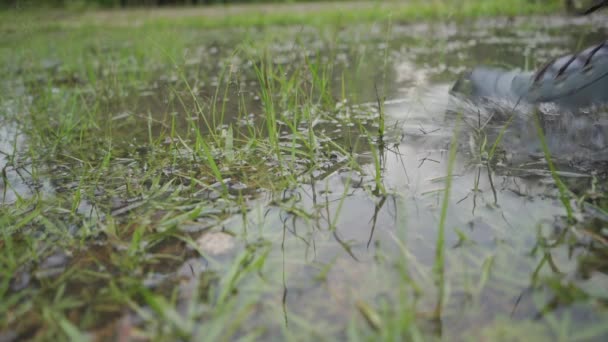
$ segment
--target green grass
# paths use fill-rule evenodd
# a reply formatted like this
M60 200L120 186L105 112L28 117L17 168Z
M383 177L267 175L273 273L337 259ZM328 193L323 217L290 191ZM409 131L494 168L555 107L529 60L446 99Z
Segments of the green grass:
M570 194L568 190L563 182L557 173L557 170L554 164L548 147L540 120L541 113L536 112L534 115L535 124L543 153L543 154L552 177L558 189L560 196L560 200L565 208L567 217L569 221L574 222L573 209L570 203Z
M222 42L222 56L213 59L221 64L186 66L187 58L182 53L198 40L196 32L144 28L133 31L115 27L103 32L90 28L40 32L26 43L12 41L16 54L1 55L11 68L3 72L21 83L30 97L19 95L19 89L8 86L1 101L15 106L16 115L3 114L2 122L15 124L15 134L26 139L27 145L14 143L3 154L7 163L3 172L4 203L0 208L2 231L0 264L2 329L23 338L80 340L101 336L109 339L123 328L127 334L163 340L176 336L182 339L252 337L266 332L257 329L245 334L240 325L251 318L256 297L235 296L245 281L261 273L270 247L265 242L245 241L244 250L222 262L195 242L199 234L182 231L180 227L201 225L200 220L210 223L203 231L219 231L224 220L240 212L245 218L255 191L279 192L294 187L317 171L326 172L332 151L339 147L348 164L357 165L356 158L329 138L315 122L329 119L337 104L329 92L331 72L319 58L302 59L288 67L271 63L269 47L276 35L268 35L262 43L245 39L236 45ZM211 269L200 276L185 278L192 289L183 289L184 277L171 273L187 258L205 258ZM59 276L48 276L44 261L53 256L65 260L59 264ZM235 57L252 63L248 69L238 73L231 65ZM147 107L137 94L152 89L147 101L163 98L155 107ZM147 282L157 274L168 274L168 278L151 287ZM26 289L16 291L15 278L23 275ZM128 315L136 315L141 323L131 323ZM59 64L46 67L46 60L59 60ZM50 181L50 191L36 187ZM251 95L259 94L260 102L252 101ZM242 184L246 190L235 189L232 184ZM259 116L249 123L251 111ZM234 232L239 242L244 237Z
M398 1L358 2L335 2L291 5L236 5L178 9L164 12L160 10L149 12L148 10L138 9L100 13L95 11L55 12L46 9L40 12L11 10L0 14L2 21L0 29L6 32L55 29L63 27L80 26L131 26L135 21L145 26L171 28L183 27L198 28L219 28L258 27L282 25L297 25L328 26L382 22L391 20L396 23L438 19L463 20L482 17L545 14L563 11L562 1L554 0L517 0L501 1L467 0L452 1L440 0L430 1L413 0L405 2Z
M446 174L445 186L443 190L443 197L441 205L440 217L435 252L434 270L438 292L437 304L435 308L436 319L440 319L445 302L446 290L445 269L446 265L445 248L445 241L447 218L447 214L450 201L450 196L452 184L452 179L454 176L454 166L456 155L460 131L459 126L462 117L461 113L457 117L453 135L450 146Z
M168 340L290 339L423 340L438 338L438 309L450 319L461 314L450 287L462 283L476 301L501 284L518 283L522 271L501 259L510 254L522 256L521 248L499 246L497 253L473 246L464 257L446 244L452 225L448 211L459 134L453 136L440 210L435 243L428 247L436 252L435 266L413 257L408 237L386 232L381 213L391 215L409 194L393 194L385 182L385 167L395 145L384 103L394 79L390 65L402 56L393 56L392 26L409 20L462 19L481 16L544 13L558 10L557 0L546 6L528 1L491 2L470 0L457 4L445 1L384 4L341 10L322 4L300 13L281 6L281 12L260 16L257 7L234 7L235 13L189 17L185 11L173 16L160 11L137 27L128 27L129 20L143 14L140 10L127 11L124 17L105 23L96 20L106 14L95 12L4 12L0 14L2 34L0 100L0 157L2 196L0 203L0 336L42 340L114 340L120 335L133 339ZM520 325L499 319L463 329L463 336L497 336L506 331L519 338L530 331L545 336L544 321ZM363 248L345 225L356 200L367 201L374 229ZM366 33L374 23L387 24L370 40L342 40L342 25L358 23ZM559 294L579 294L542 271L551 248L547 242L544 246L537 286L549 284ZM373 234L389 234L394 251L369 244ZM482 272L469 272L456 262L466 258ZM570 318L551 316L551 332ZM335 175L361 174L361 181L351 176L336 185ZM422 40L406 42L428 47L434 42ZM361 249L373 254L373 260L362 260ZM598 328L583 336L600 336L605 332ZM439 299L438 307L428 307L428 298ZM258 27L245 33L234 26ZM475 245L462 231L463 244ZM559 336L569 336L569 324ZM596 228L582 227L591 234Z

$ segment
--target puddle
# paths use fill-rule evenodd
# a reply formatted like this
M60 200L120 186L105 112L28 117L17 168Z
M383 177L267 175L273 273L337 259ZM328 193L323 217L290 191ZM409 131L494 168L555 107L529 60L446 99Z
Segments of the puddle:
M280 40L268 45L278 72L306 77L305 67L331 65L325 71L333 81L329 91L339 104L334 111L297 124L298 133L314 127L319 133L316 172L306 173L313 161L284 154L284 160L259 163L267 167L284 162L297 171L298 186L277 193L253 188L246 175L226 167L224 181L196 177L207 161L190 157L198 132L220 131L225 150L210 153L215 160L234 158L229 134L253 131L261 119L264 103L255 69L261 66L251 55L234 53L222 44L201 45L200 39L189 42L182 65L169 71L133 57L128 66L99 65L98 75L111 78L114 72L145 73L150 80L104 93L91 84L81 85L61 63L52 63L52 71L42 72L44 81L30 81L27 91L40 96L39 84L52 84L44 96L60 97L76 89L102 111L104 123L92 121L81 138L112 151L111 170L94 175L101 186L67 201L60 214L74 213L71 234L82 224L92 230L101 227L103 240L80 260L77 253L49 252L34 277L57 278L71 263L96 264L86 258L105 249L124 251L137 256L138 242L117 242L123 232L109 229L110 224L154 210L144 223L161 231L146 243L156 244L164 232L175 228L189 238L157 247L168 260L149 267L141 286L152 289L170 287L180 280L177 310L183 315L195 294L200 274L232 274L231 264L248 250L259 259L242 259L242 267L260 261L259 269L230 283L238 309L254 307L236 332L263 326L261 337L302 336L305 340L322 336L348 337L350 324L371 331L389 326L405 310L422 333L456 340L494 338L507 331L518 340L534 334L546 339L558 336L566 324L568 339L603 340L606 336L607 303L606 224L600 213L575 209L576 225L567 223L565 207L547 167L530 117L517 118L505 133L498 163L488 165L478 147L485 136L491 145L503 126L498 118L481 133L476 127L488 113L467 106L462 121L454 120L454 100L448 93L459 73L477 64L534 65L607 37L608 26L604 16L591 19L539 18L534 24L519 18L474 23L471 27L420 24L392 27L390 35L380 29L345 28L329 40L317 39L315 29L286 28L296 39ZM604 182L607 136L605 112L586 115L558 115L545 126L548 145L564 180L577 195L593 196L588 190L593 182ZM4 167L2 206L9 207L22 198L42 193L50 199L79 186L69 175L96 168L109 152L102 150L91 156L86 146L65 151L45 166L37 184L18 170L29 170L11 155L27 155L27 134L11 123L0 125L0 167ZM444 297L440 296L435 267L440 223L445 223ZM360 136L359 127L371 132L378 131L377 97L383 97L388 143ZM458 126L458 140L447 211L442 213L451 142ZM282 121L278 145L288 151L297 138ZM314 84L273 99L280 105L322 85ZM109 121L115 140L84 134ZM172 159L158 176L147 178L154 158ZM187 216L155 228L154 223L176 212ZM12 282L25 289L30 277L23 271ZM341 149L354 154L362 169L354 169ZM171 195L189 187L197 190L187 198ZM217 194L225 186L236 206ZM222 113L216 122L205 121L208 113ZM121 313L121 322L143 320ZM150 198L139 188L159 189ZM199 182L185 181L185 168ZM131 222L120 227L131 233L136 224ZM167 139L153 146L154 139L164 133ZM310 105L311 119L321 105ZM209 200L209 207L199 211L200 202ZM169 146L167 156L154 150ZM95 267L105 271L103 256ZM604 194L599 189L596 203L601 203ZM219 290L219 302L229 295Z
M582 259L587 253L583 248L573 253L566 244L557 242L552 248L540 247L546 241L557 241L567 228L563 222L566 212L549 174L529 172L514 174L505 169L494 171L490 182L486 167L471 162L469 153L460 150L456 160L446 221L445 249L448 299L438 322L431 318L438 296L433 270L449 152L449 144L454 128L443 125L448 102L447 86L439 85L423 90L427 94L414 101L401 100L386 104L387 115L396 120L405 120L403 141L384 155L383 184L391 195L379 196L373 194L376 185L372 178L341 169L319 182L303 186L286 200L288 209L277 208L264 200L248 214L245 223L238 217L230 230L246 236L248 241L259 239L272 242L273 248L264 268L264 285L254 281L247 289L264 288L271 278L271 306L260 310L267 315L280 315L272 305L283 305L285 322L302 320L317 322L317 333L347 324L353 312L361 311L360 303L381 307L393 303L412 308L420 319L433 321L431 330L440 336L484 336L475 327L501 325L503 318L524 324L528 319L537 322L544 335L551 334L552 328L545 325L543 318L572 320L574 326L591 329L608 317L596 300L559 301L563 287L571 286L605 294L606 274L599 269L581 277ZM594 337L600 340L607 332L600 329ZM364 172L372 176L375 170L370 165ZM461 128L461 138L466 140L467 128ZM539 165L539 171L546 170L546 165ZM405 304L402 291L408 292Z
M401 142L383 152L382 183L390 195L374 195L373 164L364 169L365 177L345 169L337 171L321 181L303 185L289 197L287 208L280 209L265 200L251 211L243 223L239 217L230 229L251 239L271 240L273 247L264 269L265 277L272 276L271 304L260 311L266 315L284 315L285 322L304 320L312 322L319 333L348 323L353 311L365 315L361 302L375 306L412 307L421 320L431 319L435 335L459 339L488 336L483 326L499 329L508 323L515 337L520 326L531 325L545 338L556 333L552 322L567 321L573 328L571 338L602 340L608 332L598 326L608 318L603 306L608 278L602 269L586 272L583 260L591 253L592 259L601 260L602 256L584 248L572 249L563 237L590 240L605 247L606 235L593 237L598 228L578 230L567 226L565 208L545 163L532 116L523 114L507 131L502 146L507 156L490 172L481 160L475 160L477 108L468 108L459 127L459 149L454 166L445 234L445 275L447 300L439 317L430 318L437 305L438 295L433 271L450 146L456 121L450 118L455 100L448 96L449 84L436 81L460 71L458 64L427 68L401 53L391 69L398 94L386 102L385 111L392 124L397 122L403 133ZM559 115L554 108L544 108L549 121L543 124L548 145L565 183L580 179L587 183L604 170L600 167L605 160L605 112ZM541 60L546 54L575 48L575 43L605 36L606 30L602 34L555 36L550 29L533 37L496 26L491 38L462 36L458 28L448 28L450 43L442 47L450 57L457 56L469 62L520 63L501 58L507 50L510 56L521 56L522 52L534 53ZM505 123L498 121L484 130L491 144ZM573 288L580 293L575 299L568 294ZM265 287L255 281L247 289ZM437 53L435 48L418 54ZM575 331L594 331L586 336ZM577 210L575 214L581 220L583 213ZM402 290L408 293L404 301Z

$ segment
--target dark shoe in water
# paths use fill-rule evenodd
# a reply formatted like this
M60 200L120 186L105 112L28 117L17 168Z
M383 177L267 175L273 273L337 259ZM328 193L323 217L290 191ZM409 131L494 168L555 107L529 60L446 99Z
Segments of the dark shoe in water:
M472 100L488 99L492 101L506 101L514 103L522 102L532 104L551 102L563 108L575 109L598 105L608 104L608 40L575 54L564 56L551 61L538 71L532 72L511 71L497 68L479 67L459 79L451 90L453 94L467 97Z

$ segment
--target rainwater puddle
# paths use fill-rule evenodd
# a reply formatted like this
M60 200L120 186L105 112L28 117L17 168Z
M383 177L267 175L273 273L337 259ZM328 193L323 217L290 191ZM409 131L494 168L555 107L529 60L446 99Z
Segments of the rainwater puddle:
M74 91L101 115L91 118L67 105L53 110L75 117L75 125L84 125L76 144L59 153L36 176L38 190L32 190L32 176L21 176L11 154L25 153L26 137L14 124L0 125L0 165L4 170L2 206L7 207L40 191L50 197L82 186L83 191L69 197L58 215L70 215L74 231L82 225L102 233L83 242L79 253L55 253L60 274L72 258L108 278L133 271L147 289L170 287L177 292L178 313L185 317L203 273L230 277L210 298L235 298L235 306L247 312L238 333L263 327L261 336L271 338L347 337L358 329L378 332L396 325L410 336L421 334L450 339L553 338L563 333L568 339L603 340L608 336L606 222L598 212L584 211L572 200L577 224L568 224L558 189L540 153L531 121L524 117L506 131L498 162L487 164L478 150L485 137L491 146L502 126L499 119L481 132L475 128L488 113L468 106L459 122L449 90L461 72L478 64L519 66L534 65L605 38L608 32L605 16L588 19L541 18L482 21L469 26L417 24L391 27L390 35L380 29L348 28L329 33L331 40L317 39L315 29L286 28L289 38L269 44L277 74L308 76L296 65L332 65L323 71L333 80L326 90L339 104L333 112L318 114L323 97L309 107L310 120L298 123L298 133L312 128L319 131L316 172L306 173L313 161L284 153L281 160L266 160L239 172L234 163L214 171L225 175L221 182L209 176L210 161L232 160L238 151L230 135L265 134L267 127L257 127L266 109L255 70L264 66L245 52L253 47L246 45L232 55L235 38L204 46L196 32L183 33L190 38L182 63L169 69L136 55L124 65L97 63L87 74L110 80L124 66L130 85L103 90L96 82L84 83L59 64L39 80L30 81L28 91L55 101ZM547 129L547 140L564 181L579 196L591 196L589 185L604 179L606 119L599 115L592 117L562 117ZM263 182L247 173L273 176L273 164L289 162L298 184L277 193L254 187ZM219 146L204 159L192 152L194 144L201 144L196 132L218 132ZM289 131L289 113L282 113L278 145L286 152L299 138ZM310 80L311 85L277 94L277 104L286 103L326 85ZM159 262L139 268L128 263L135 259L144 265L151 256L139 250L158 244ZM378 139L378 97L385 98L383 109L387 139ZM444 201L452 141L456 144L448 201ZM138 322L149 316L147 309L119 315ZM110 138L86 134L110 122ZM54 120L43 132L71 136ZM111 54L129 52L128 47L114 47ZM94 175L79 184L77 177L88 172ZM104 56L94 45L90 58ZM35 87L51 84L47 94ZM149 232L153 237L140 243L138 239ZM438 266L440 251L445 252L443 266ZM208 121L208 113L222 113ZM254 264L254 271L238 273ZM124 251L126 262L115 257ZM218 195L225 186L228 196Z
M367 164L362 173L342 168L320 181L313 180L292 191L273 195L261 201L243 218L236 218L226 227L251 241L258 239L271 242L272 246L264 270L264 285L254 280L247 288L265 298L258 324L282 315L286 327L311 329L310 334L332 331L340 336L354 313L359 312L371 326L389 324L396 312L406 307L415 312L416 320L429 323L427 328L439 337L454 339L476 338L497 338L507 331L518 340L537 334L542 339L557 335L558 324L571 324L570 339L602 340L608 333L602 326L608 317L605 307L608 279L604 266L590 271L587 259L601 260L605 254L605 237L593 237L598 226L584 218L590 215L575 208L574 216L586 224L567 225L566 211L543 158L531 117L519 119L504 137L505 160L491 170L473 155L478 143L478 132L473 129L478 122L476 107L464 112L464 122L452 119L455 100L448 95L451 84L440 82L446 73L458 72L458 65L441 65L442 72L402 53L393 63L394 86L398 94L384 103L389 126L395 124L402 134L400 141L380 151L381 180L376 184L374 164ZM551 30L531 36L505 27L492 27L494 36L486 40L481 29L468 38L457 27L449 37L449 43L441 45L448 61L456 56L473 64L477 62L516 63L523 52L542 56L568 51L578 40L592 39L601 35L555 35ZM566 184L587 184L602 170L600 164L608 159L601 153L584 147L605 137L602 113L593 118L566 115L545 127L548 143ZM442 220L450 145L454 135L458 133L458 144L445 220L444 299L439 306L439 287L434 269ZM489 139L495 139L503 123L485 130ZM380 312L379 322L369 318L369 306ZM509 56L493 52L510 51ZM430 48L420 54L437 52ZM381 195L379 185L388 191ZM587 249L588 243L600 248Z

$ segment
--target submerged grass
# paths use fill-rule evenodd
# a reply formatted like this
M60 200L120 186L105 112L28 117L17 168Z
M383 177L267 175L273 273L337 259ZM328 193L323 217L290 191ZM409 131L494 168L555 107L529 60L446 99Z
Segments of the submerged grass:
M446 263L445 252L445 243L446 227L448 207L450 202L450 194L452 183L452 178L454 175L454 168L459 136L459 125L463 114L459 114L456 119L453 135L450 146L447 165L446 174L445 186L443 190L443 199L441 205L439 224L435 249L434 271L439 293L435 310L436 319L440 319L442 310L445 303L445 293L446 289L445 278L445 267Z
M568 190L565 185L562 181L557 173L557 170L553 162L549 148L547 144L541 123L541 116L542 114L537 111L534 115L534 121L542 150L549 169L551 175L556 185L560 195L560 199L566 211L567 218L569 222L573 222L574 218L573 214L574 214L570 201L571 201Z
M0 152L2 197L0 204L0 339L113 340L117 339L184 340L250 339L297 336L298 331L310 337L397 340L434 338L441 329L426 326L437 322L446 300L447 212L459 133L454 133L449 153L434 259L438 301L434 316L417 307L419 297L432 286L431 265L412 261L404 237L395 238L399 257L393 266L396 283L378 281L379 298L362 298L350 307L341 296L349 289L332 289L329 277L352 275L352 284L376 276L356 274L358 267L392 262L372 241L373 229L365 248L342 236L349 198L361 187L374 205L373 226L382 207L393 199L384 183L384 168L390 144L384 98L372 84L388 84L392 75L388 67L391 22L421 18L466 18L478 15L509 15L517 5L528 14L557 8L527 1L491 2L468 0L457 5L446 1L371 6L371 11L319 8L325 12L255 15L250 12L194 19L179 11L174 18L159 11L138 27L121 27L143 12L130 10L115 22L95 23L107 13L66 13L62 20L51 22L53 15L37 23L28 22L40 13L2 13L2 53ZM290 234L320 261L327 257L332 262L308 261L309 255L291 263L313 269L315 281L305 292L327 287L339 305L317 310L314 318L300 306L327 304L322 300L287 303L288 282L307 284L295 270L287 280L284 253L281 267L277 267L276 245L282 233L281 251L290 249L284 234ZM352 49L345 63L340 38L334 25L379 20L389 22L382 51ZM303 28L261 29L235 35L197 29L238 25L259 26L302 23L329 27L302 33ZM337 256L317 254L323 242L310 238L320 236L335 242L354 263L340 266ZM345 170L349 175L338 190L315 192L315 185ZM495 259L484 258L477 296L481 296ZM360 249L376 253L372 262L357 260ZM269 219L267 228L250 223L256 215ZM353 89L365 80L368 97ZM276 278L284 292L276 295ZM378 106L355 104L375 100ZM331 310L343 310L337 319ZM309 230L295 229L300 222ZM263 208L254 213L256 202Z
M317 50L318 58L308 58L301 48L294 46L295 59L288 66L274 62L270 49L277 34L250 43L246 38L227 51L197 43L197 32L167 32L163 29L111 29L105 33L84 29L40 33L25 44L13 41L17 56L3 53L2 60L11 62L3 72L7 79L1 101L9 110L3 112L2 121L16 125L9 151L3 151L3 199L0 205L1 240L0 329L3 338L72 339L152 338L156 339L253 338L267 332L257 329L247 332L240 327L253 315L256 297L236 296L246 280L261 272L270 248L264 241L247 241L246 236L219 233L224 220L240 212L246 217L249 202L254 201L260 191L278 192L298 186L302 181L350 164L356 169L357 159L352 153L360 148L334 142L321 123L332 120L338 106L331 93L334 72L321 58L325 52ZM242 253L223 261L221 246L202 243L206 236L244 242ZM346 115L344 123L360 120ZM205 60L222 63L206 66Z

